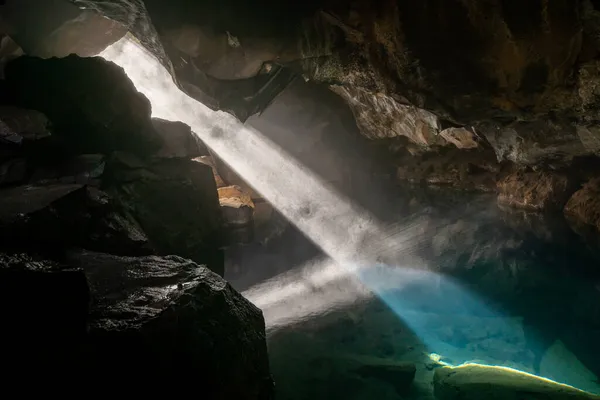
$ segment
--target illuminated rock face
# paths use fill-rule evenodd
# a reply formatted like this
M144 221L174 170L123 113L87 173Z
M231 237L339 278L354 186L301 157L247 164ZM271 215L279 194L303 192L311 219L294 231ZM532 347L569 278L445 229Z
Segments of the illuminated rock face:
M494 367L471 364L458 367L445 367L437 369L434 375L434 387L436 399L441 400L449 400L460 399L464 400L489 399L515 400L525 398L534 400L539 399L581 399L598 400L600 396L587 393L569 386L563 385L514 370L501 367Z

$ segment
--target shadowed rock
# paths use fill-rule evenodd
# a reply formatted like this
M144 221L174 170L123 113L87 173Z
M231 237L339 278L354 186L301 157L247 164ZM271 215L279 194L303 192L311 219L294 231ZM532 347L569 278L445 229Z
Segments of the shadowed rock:
M231 399L264 400L271 399L273 386L269 370L262 312L235 291L229 284L205 267L176 256L130 258L83 251L71 253L68 258L70 263L83 269L90 283L92 302L89 345L92 358L92 380L105 380L108 387L129 392L133 390L147 393L158 388L183 391L182 383L192 378L205 399ZM149 374L160 378L147 387L140 387L137 379Z

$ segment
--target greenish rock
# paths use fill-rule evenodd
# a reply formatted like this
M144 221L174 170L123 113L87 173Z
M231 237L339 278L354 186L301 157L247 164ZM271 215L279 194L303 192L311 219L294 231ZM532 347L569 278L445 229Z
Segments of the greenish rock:
M222 275L224 267L222 248L222 220L216 185L211 168L201 163L182 159L170 159L141 168L128 169L120 165L109 165L111 191L138 222L159 255L178 255L192 260L197 263L206 265L213 271Z
M545 400L600 400L600 396L596 395L562 384L530 374L509 368L474 364L466 364L458 367L444 367L436 369L434 376L434 391L436 399L441 400Z

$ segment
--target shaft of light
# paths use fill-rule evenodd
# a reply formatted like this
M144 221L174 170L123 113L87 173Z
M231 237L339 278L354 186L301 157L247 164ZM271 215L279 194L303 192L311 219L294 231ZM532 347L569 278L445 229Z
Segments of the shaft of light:
M230 114L212 110L183 93L174 83L170 75L153 56L126 36L99 55L121 66L135 85L151 102L153 116L175 121L181 121L190 126L193 132L226 163L263 196L335 261L348 267L362 263L360 257L366 255L365 244L379 233L373 220L369 215L330 189L327 184L277 146L254 129L243 124Z

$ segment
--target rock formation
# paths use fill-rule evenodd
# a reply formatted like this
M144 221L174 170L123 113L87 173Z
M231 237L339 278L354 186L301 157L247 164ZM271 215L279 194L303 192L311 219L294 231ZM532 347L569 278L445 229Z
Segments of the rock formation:
M200 388L201 397L209 399L272 399L273 385L269 370L263 314L219 277L223 274L223 224L217 189L211 167L193 159L208 153L189 128L181 123L152 119L149 101L136 90L121 68L100 58L70 57L44 59L25 55L7 63L1 87L0 128L0 284L5 327L1 336L10 347L3 352L6 362L13 366L8 377L26 374L48 384L46 392L67 393L72 389L58 378L65 375L87 387L99 387L99 391L146 394L164 390L184 393L180 381L194 381ZM140 387L139 381L160 378Z

